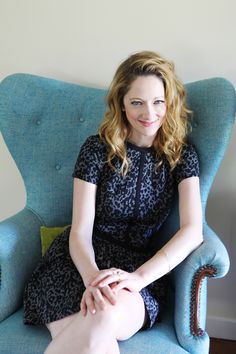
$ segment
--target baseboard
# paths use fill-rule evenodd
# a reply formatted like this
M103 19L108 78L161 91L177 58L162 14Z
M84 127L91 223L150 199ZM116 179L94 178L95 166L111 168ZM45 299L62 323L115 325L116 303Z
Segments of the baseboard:
M206 330L210 337L215 338L219 338L231 340L236 340L236 319L229 318L213 316L209 315L208 317L207 315L206 326Z

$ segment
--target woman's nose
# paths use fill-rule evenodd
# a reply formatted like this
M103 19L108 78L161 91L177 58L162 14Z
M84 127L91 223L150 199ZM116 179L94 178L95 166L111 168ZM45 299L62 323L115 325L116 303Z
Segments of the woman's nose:
M152 118L152 117L154 113L154 112L153 108L149 105L145 105L143 108L143 110L142 114L145 119L149 119Z

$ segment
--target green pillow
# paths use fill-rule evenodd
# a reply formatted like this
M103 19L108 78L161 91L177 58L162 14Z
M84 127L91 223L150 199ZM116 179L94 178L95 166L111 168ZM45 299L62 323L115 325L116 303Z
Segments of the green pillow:
M64 231L68 226L69 225L62 227L48 227L42 226L40 227L41 245L42 256L44 255L56 237Z

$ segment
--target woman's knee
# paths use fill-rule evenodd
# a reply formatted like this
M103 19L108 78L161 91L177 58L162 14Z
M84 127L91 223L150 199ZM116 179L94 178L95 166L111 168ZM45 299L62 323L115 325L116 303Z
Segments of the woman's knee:
M128 290L124 290L121 293L119 317L119 322L118 320L119 325L116 332L116 340L126 340L129 338L142 328L145 323L146 319L146 311L144 303L142 298L140 294L127 291Z
M51 323L48 326L53 339L59 334L75 319L74 327L77 328L81 326L83 327L85 336L88 340L90 336L94 338L96 337L95 333L101 334L103 333L110 334L110 336L120 340L127 339L139 329L142 327L145 316L145 311L143 301L140 294L135 294L125 290L121 290L117 296L117 301L115 305L110 304L107 300L106 307L102 310L97 307L96 313L92 315L89 311L84 318L81 313L81 312L64 319Z
M126 290L121 290L117 296L117 301L115 305L108 304L104 310L98 310L95 316L99 325L99 326L106 327L106 331L111 333L115 338L119 340L123 340L127 339L143 327L146 319L146 313L145 308L142 297L139 293L132 293Z
M94 323L96 322L99 326L106 326L107 328L112 330L117 324L117 322L119 319L119 303L117 303L114 305L107 303L104 309L102 310L98 308L95 314L91 314L91 318Z

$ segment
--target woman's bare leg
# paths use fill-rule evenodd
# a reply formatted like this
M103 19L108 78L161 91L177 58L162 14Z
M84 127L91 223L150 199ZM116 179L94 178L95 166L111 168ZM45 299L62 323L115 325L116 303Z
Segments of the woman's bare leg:
M120 354L119 346L117 340L115 339L114 338L111 342L111 343L106 352L106 353L103 354Z
M53 339L58 335L75 319L78 314L79 313L75 313L75 314L68 316L60 320L55 321L47 324L46 325L49 330L51 334L52 339Z
M54 330L54 338L46 350L45 354L79 354L102 354L106 353L113 354L118 354L119 352L117 341L127 339L137 332L144 325L145 315L145 307L141 295L138 293L133 293L125 290L121 290L118 295L117 304L113 305L107 303L106 309L102 311L98 309L95 314L88 313L84 318L81 313L73 315L73 316L68 323L61 327L61 330L56 333L55 329L59 324L55 323L48 324L51 334Z
M47 328L48 328L51 334L52 339L53 339L58 335L75 319L78 314L79 313L75 314L74 314L57 321L47 324ZM108 350L106 354L120 354L119 347L116 339L112 339Z

